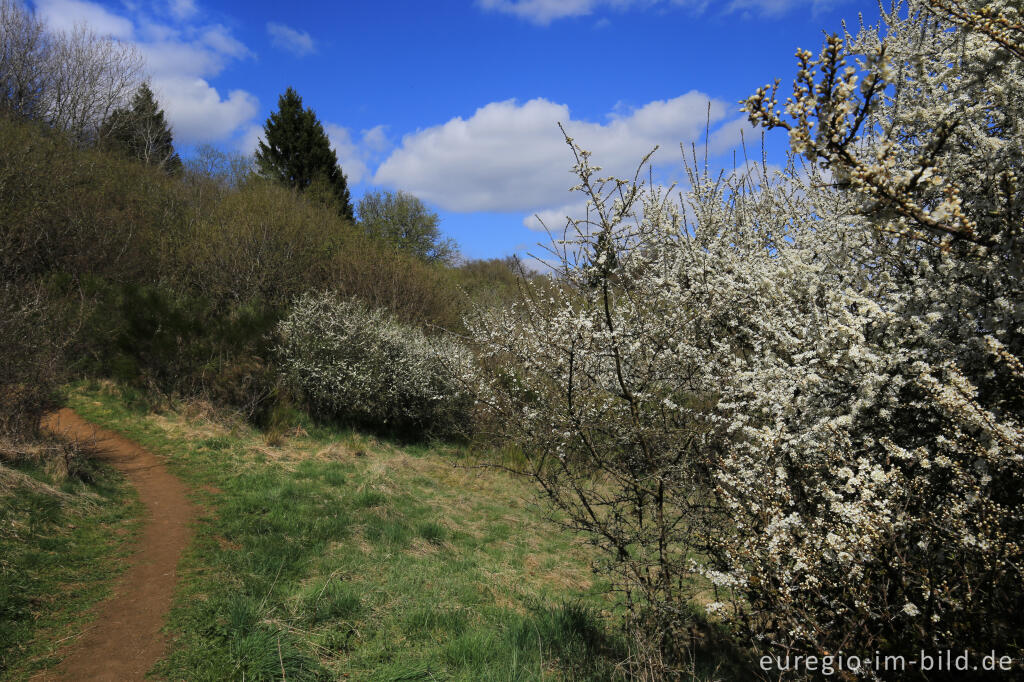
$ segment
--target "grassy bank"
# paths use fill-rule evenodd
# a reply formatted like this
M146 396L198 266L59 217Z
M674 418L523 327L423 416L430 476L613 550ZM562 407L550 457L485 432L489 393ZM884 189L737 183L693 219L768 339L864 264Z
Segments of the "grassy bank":
M183 560L182 581L169 624L175 643L157 671L171 679L275 679L465 680L614 679L625 650L606 617L616 609L589 569L589 548L546 519L529 484L492 470L452 466L456 452L445 447L404 446L357 433L303 425L270 446L261 434L240 423L231 424L194 406L154 414L133 404L118 388L94 386L72 390L69 404L84 417L119 432L168 459L172 470L192 485L204 510L194 543Z
M131 548L131 541L143 510L120 474L106 466L82 457L76 459L72 477L57 469L52 461L29 450L28 455L0 462L0 679L19 680L56 663L58 650L71 642L88 627L89 607L107 595Z

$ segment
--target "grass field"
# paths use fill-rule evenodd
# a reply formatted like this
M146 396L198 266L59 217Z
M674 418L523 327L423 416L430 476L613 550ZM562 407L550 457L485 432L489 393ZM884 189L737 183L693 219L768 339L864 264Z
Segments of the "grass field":
M495 470L471 467L455 448L401 445L358 433L304 425L270 446L262 434L239 423L232 424L195 406L152 414L125 390L95 384L70 391L69 405L88 420L117 431L168 458L171 469L191 485L203 510L194 543L183 560L182 580L170 620L173 647L156 672L171 679L208 680L237 679L497 680L616 679L627 650L608 617L617 607L589 569L591 548L547 519L529 484Z
M143 510L131 490L114 470L84 458L75 462L75 475L70 477L44 464L42 458L26 457L0 464L0 679L19 680L55 663L58 648L75 637L87 624L90 606L107 595L127 555Z

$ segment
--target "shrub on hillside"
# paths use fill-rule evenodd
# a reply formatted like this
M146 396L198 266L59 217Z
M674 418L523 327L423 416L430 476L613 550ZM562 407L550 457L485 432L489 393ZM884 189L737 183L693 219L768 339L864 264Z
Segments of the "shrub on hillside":
M289 315L277 328L280 338L279 355L283 374L288 385L305 399L312 410L321 417L335 418L411 435L448 436L456 434L467 421L472 402L457 380L468 363L468 355L458 344L445 337L428 337L417 328L400 323L382 309L370 307L356 299L342 299L333 294L306 294L296 302Z
M153 388L162 393L202 397L237 409L247 420L260 421L275 392L277 374L267 361L271 355L271 334L282 314L281 309L256 300L224 307L207 298L161 286L117 285L90 281L84 292L92 301L73 349L71 372L107 376L138 388Z
M5 280L35 278L58 272L76 279L89 274L123 282L158 277L156 245L176 234L181 201L176 184L159 171L99 150L83 150L41 125L0 115L0 224L0 272Z
M391 245L368 236L352 235L346 241L345 248L338 252L330 285L343 296L357 297L374 307L386 309L403 323L454 330L460 328L462 316L466 310L466 299L452 280L451 271L443 265L428 263L413 255L397 250Z
M226 306L257 299L284 306L297 295L326 281L350 225L322 207L305 201L293 192L270 182L255 180L227 190L194 184L194 202L187 212L189 220L177 243L170 245L170 275L182 286Z
M36 434L41 416L54 405L62 369L60 364L63 349L60 340L64 335L57 320L62 316L40 287L0 282L0 435L22 439Z

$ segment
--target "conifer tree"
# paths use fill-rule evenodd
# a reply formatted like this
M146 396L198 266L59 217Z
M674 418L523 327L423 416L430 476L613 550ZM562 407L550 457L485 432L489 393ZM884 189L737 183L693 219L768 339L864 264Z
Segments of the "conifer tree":
M320 200L326 200L336 204L339 213L351 221L354 217L347 181L322 125L311 108L303 108L302 99L294 89L290 87L279 97L278 111L271 114L264 125L264 139L260 141L256 161L261 174Z
M134 96L130 107L115 110L105 122L101 131L101 139L108 148L116 149L147 164L159 167L170 173L177 173L182 167L182 161L174 149L172 132L165 118L164 112L159 106L151 89L147 83L143 83Z

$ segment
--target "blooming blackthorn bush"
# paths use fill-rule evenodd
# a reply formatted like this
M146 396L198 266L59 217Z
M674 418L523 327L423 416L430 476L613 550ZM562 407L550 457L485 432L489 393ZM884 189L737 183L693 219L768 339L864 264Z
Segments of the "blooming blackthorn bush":
M793 96L779 106L778 83L760 90L744 104L754 124L788 130L794 157L780 173L755 163L719 176L688 163L689 186L679 200L639 179L602 178L585 150L568 138L588 210L556 241L553 283L525 285L529 295L507 311L482 311L469 323L486 362L478 378L480 399L523 445L527 467L558 508L606 554L601 567L628 596L634 621L671 671L682 666L693 606L700 605L754 653L825 655L839 651L912 655L925 646L1020 653L1024 644L1024 282L1024 202L1018 175L1024 155L1024 63L1020 53L1021 18L1013 3L930 2L902 3L883 13L880 26L829 38L819 57L801 49Z
M401 324L384 311L370 308L356 299L342 299L333 294L306 294L295 303L289 315L278 327L280 362L286 381L321 416L346 420L415 436L450 436L466 428L472 403L460 380L470 359L467 352L453 340L442 337L428 337L417 328Z

